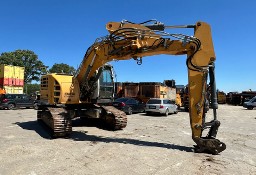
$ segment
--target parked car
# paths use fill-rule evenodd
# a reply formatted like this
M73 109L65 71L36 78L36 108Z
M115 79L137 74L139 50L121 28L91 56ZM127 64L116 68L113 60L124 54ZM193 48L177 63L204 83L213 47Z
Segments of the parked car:
M113 106L120 110L124 111L126 114L131 115L133 113L137 113L146 111L145 110L145 103L144 103L141 101L137 99L131 98L120 98L116 99L113 103Z
M248 108L246 109L252 110L255 106L256 108L256 96L254 97L248 101L243 103L243 107Z
M178 112L177 105L175 105L175 101L172 101L168 99L154 98L152 98L147 101L145 109L146 114L148 115L152 113L156 113L163 114L166 116L167 116L172 113L177 114Z
M0 97L0 109L4 109L6 108L10 110L13 109L23 107L29 108L33 108L37 109L37 101L33 98L25 94L1 94Z

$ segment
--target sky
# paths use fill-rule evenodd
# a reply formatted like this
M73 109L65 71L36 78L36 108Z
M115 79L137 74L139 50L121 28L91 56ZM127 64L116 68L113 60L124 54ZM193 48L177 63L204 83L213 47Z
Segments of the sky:
M211 25L212 35L216 57L216 80L217 88L222 91L227 92L251 90L256 91L255 57L254 52L256 48L256 9L256 1L252 0L193 0L161 0L157 1L149 0L127 0L123 1L119 0L93 0L93 1L81 0L0 0L0 53L14 51L18 49L32 50L45 65L50 67L54 64L64 63L77 68L80 64L86 51L94 42L99 37L108 35L105 25L109 22L119 22L125 19L137 23L143 22L151 19L155 19L167 25L195 24L198 21L204 21ZM182 56L158 55L143 58L142 65L137 65L133 59L124 61L117 61L109 63L114 66L116 77L116 81L123 82L162 82L165 80L175 80L177 85L186 85L188 81L186 62L186 55ZM190 29L173 31L168 30L169 33L194 33Z

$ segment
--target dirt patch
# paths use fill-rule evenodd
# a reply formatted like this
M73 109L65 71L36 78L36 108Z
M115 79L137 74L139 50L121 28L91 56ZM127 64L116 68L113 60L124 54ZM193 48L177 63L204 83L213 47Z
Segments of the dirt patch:
M18 174L23 175L68 174L66 175L75 174L105 174L109 175L118 174L134 174L138 175L153 174L163 175L178 174L255 174L256 170L256 138L255 121L256 110L246 110L240 106L236 106L220 105L218 112L219 119L221 123L217 137L221 141L227 145L227 149L218 155L200 154L192 152L194 143L191 138L191 134L188 113L182 112L167 117L155 116L147 116L143 113L130 115L128 117L128 124L126 128L120 131L106 131L90 125L84 126L78 124L73 127L73 131L70 138L52 139L42 126L36 122L36 111L32 109L16 110L11 111L7 110L0 110L0 115L1 119L0 126L0 175ZM206 114L211 117L211 110Z

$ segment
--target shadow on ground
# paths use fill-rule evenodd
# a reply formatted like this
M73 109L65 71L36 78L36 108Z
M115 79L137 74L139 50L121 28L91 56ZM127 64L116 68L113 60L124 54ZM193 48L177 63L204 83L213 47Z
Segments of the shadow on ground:
M19 126L24 129L34 131L40 135L42 137L47 139L51 139L51 137L49 133L48 132L48 128L44 128L47 127L40 124L36 121L30 121L26 122L19 122L13 123Z
M156 142L139 140L138 139L126 138L122 138L104 137L92 135L88 135L88 134L76 131L73 131L70 138L76 141L89 141L96 144L96 143L100 142L109 143L115 143L130 144L139 146L158 147L170 149L180 150L181 151L192 152L194 151L192 147L190 147L178 145L173 144Z
M87 131L72 131L72 132L67 139L71 139L75 141L85 141L93 143L91 144L104 143L113 143L130 144L138 146L158 147L163 148L177 150L189 152L194 152L194 151L193 147L190 147L173 144L156 142L139 140L137 139L127 138L123 138L105 137L94 135L89 135L88 136ZM30 121L26 122L20 122L14 123L24 129L34 131L38 133L42 138L49 139L53 139L50 134L49 128L43 124L39 123L36 121ZM73 127L80 126L86 126L80 124L82 123L78 121L74 121L73 123ZM91 127L93 123L88 123L86 127Z

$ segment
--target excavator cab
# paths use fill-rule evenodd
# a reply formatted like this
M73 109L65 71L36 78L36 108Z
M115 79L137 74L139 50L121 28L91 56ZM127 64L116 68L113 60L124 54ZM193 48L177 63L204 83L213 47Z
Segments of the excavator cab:
M107 105L113 102L114 98L114 94L115 90L114 75L113 67L110 65L105 65L103 68L101 73L98 79L95 84L96 84L96 88L91 98L93 102L99 104L103 105Z

